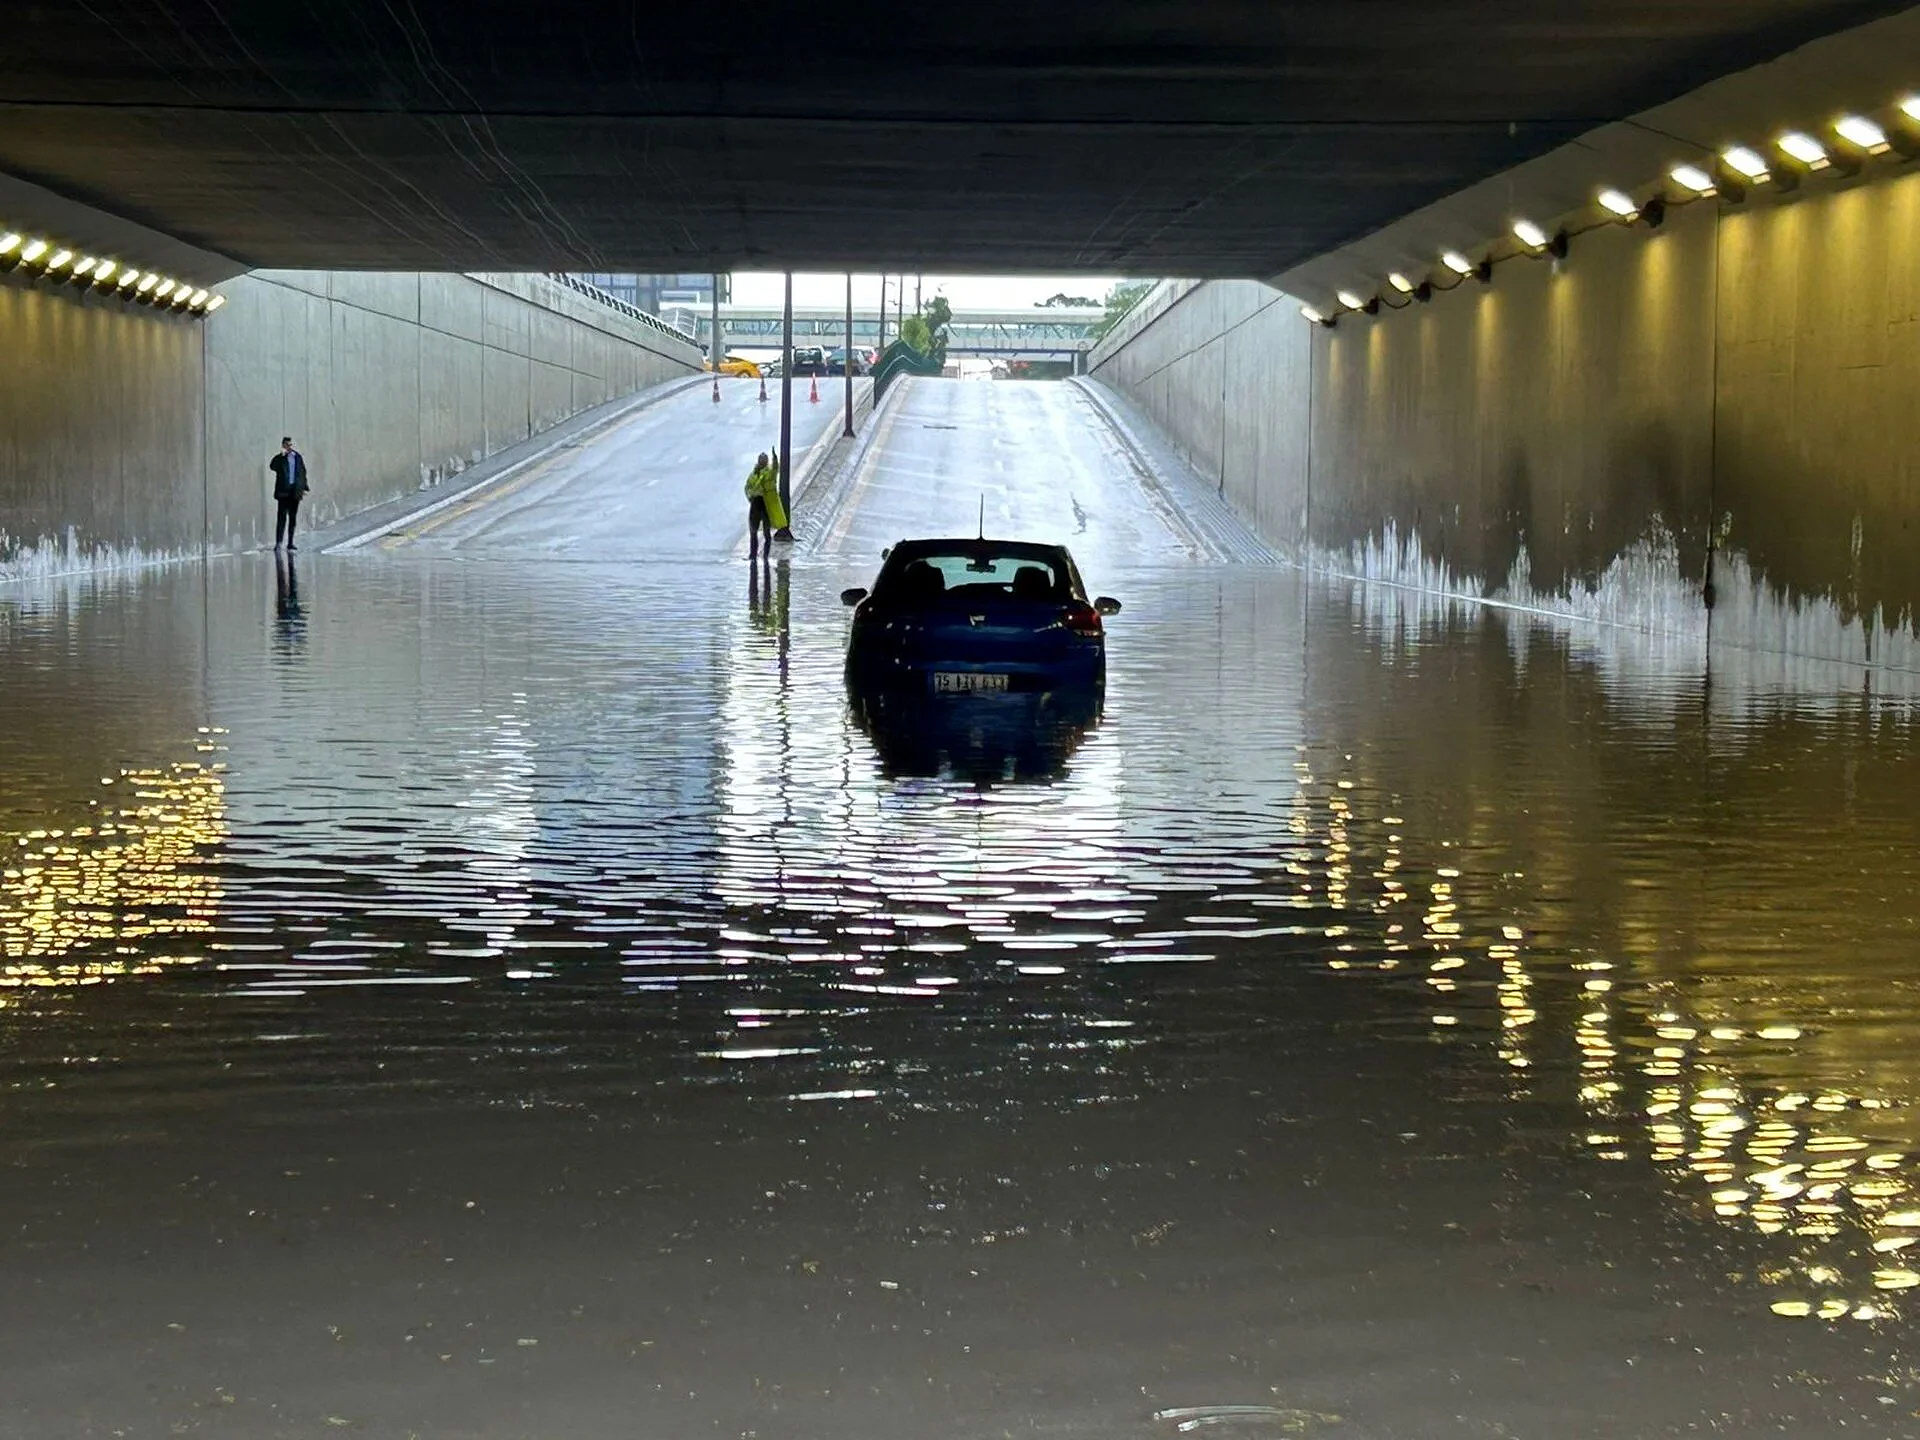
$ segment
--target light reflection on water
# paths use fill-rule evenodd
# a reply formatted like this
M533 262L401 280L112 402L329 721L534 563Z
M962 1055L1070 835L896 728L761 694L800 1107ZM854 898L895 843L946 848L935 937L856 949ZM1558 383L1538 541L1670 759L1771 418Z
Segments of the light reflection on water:
M1 740L1 946L17 1076L61 1058L34 1048L37 1023L70 1046L112 1047L111 1019L32 991L140 976L158 1006L226 1006L232 1035L327 1040L331 1057L487 1051L483 1095L586 1095L613 1073L746 1091L782 1103L967 1107L1009 1086L1099 1103L1151 1084L1151 1052L1255 1050L1311 970L1359 987L1381 1067L1552 1120L1566 1143L1742 1238L1742 1280L1781 1316L1892 1323L1915 1285L1913 927L1913 718L1900 703L1742 683L1736 656L1707 688L1685 663L1556 633L1518 616L1468 612L1271 573L1183 570L1126 576L1105 716L1029 783L890 775L844 708L837 570L784 568L764 590L735 571L340 564L302 576L302 627L291 639L242 565L209 572L202 633L197 574L89 599L106 634L132 627L116 606L174 614L207 666L185 689L176 666L115 652L118 700L158 717L154 734L97 719L95 659L16 610L4 631L12 726ZM436 995L455 1023L381 1006L397 991ZM305 1062L278 1050L241 1068L263 1086ZM328 1077L349 1105L352 1066Z

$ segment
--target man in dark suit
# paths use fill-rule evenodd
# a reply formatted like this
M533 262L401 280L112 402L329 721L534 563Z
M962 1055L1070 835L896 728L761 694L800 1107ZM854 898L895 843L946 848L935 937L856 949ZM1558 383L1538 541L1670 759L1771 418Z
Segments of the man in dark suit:
M277 505L275 549L297 550L294 539L298 508L309 487L306 464L302 455L295 448L291 437L283 437L280 452L271 459L269 467L274 476L273 495Z

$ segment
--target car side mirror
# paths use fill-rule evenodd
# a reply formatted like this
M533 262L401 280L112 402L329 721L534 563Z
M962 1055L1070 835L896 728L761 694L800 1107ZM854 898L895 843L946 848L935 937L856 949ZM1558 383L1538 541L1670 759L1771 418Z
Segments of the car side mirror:
M1103 616L1111 616L1120 612L1122 608L1120 601L1112 597L1102 596L1095 599L1094 606L1095 611Z
M849 606L855 606L867 597L869 592L863 587L854 587L843 590L840 597L843 604Z

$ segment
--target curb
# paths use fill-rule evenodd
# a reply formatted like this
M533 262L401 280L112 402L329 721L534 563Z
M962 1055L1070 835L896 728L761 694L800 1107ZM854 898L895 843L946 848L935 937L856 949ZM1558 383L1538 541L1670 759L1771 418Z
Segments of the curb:
M1127 418L1098 380L1078 375L1069 381L1087 400L1136 465L1147 484L1160 495L1179 522L1210 560L1227 563L1285 564L1283 558L1226 501L1191 472L1184 475L1169 473L1169 467L1155 461ZM1223 536L1215 528L1224 518L1233 533ZM1194 490L1196 500L1204 497L1204 505L1191 503L1184 492Z
M833 450L848 437L830 427L810 448L790 481L790 495L795 508L817 480ZM855 417L858 422L864 405L869 421L876 413L872 400L872 388L869 384L864 400L857 394L855 401ZM871 428L870 424L855 440L856 449Z
M802 534L796 536L795 551L811 557L817 554L822 535L823 525L829 527L842 501L845 482L858 473L883 426L882 422L894 402L894 397L902 393L909 381L920 377L905 376L888 387L886 394L868 408L866 423L836 467L833 489L829 492L825 506L810 513Z

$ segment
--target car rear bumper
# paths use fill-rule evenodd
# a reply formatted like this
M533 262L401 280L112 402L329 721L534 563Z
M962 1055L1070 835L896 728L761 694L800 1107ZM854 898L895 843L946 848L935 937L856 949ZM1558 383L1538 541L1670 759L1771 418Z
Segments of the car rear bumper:
M849 656L847 667L848 679L863 686L929 694L936 693L936 675L1005 676L1004 693L1036 693L1059 688L1097 686L1104 682L1104 654L1095 648L1044 660L921 658L857 651ZM965 698L965 691L953 698Z

